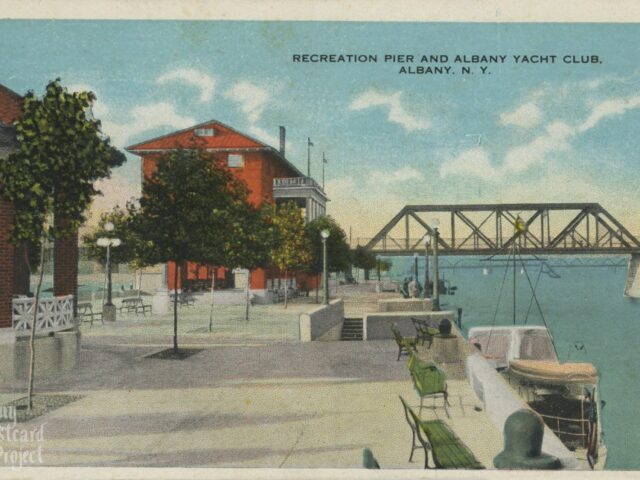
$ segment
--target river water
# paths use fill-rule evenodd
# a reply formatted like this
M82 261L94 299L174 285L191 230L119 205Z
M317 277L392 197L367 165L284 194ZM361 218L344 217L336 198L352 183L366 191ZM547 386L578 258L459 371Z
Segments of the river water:
M608 450L607 469L640 469L640 436L636 430L640 425L638 412L640 408L640 301L623 297L627 270L625 266L580 267L552 266L559 279L544 273L540 275L536 293L544 318L554 338L560 360L587 361L594 363L600 372L600 397L607 402L602 414L603 429ZM511 264L505 278L505 261L482 262L478 259L448 257L442 261L451 267L441 269L441 276L459 288L454 295L441 296L441 308L455 310L459 307L463 309L462 322L464 334L473 326L491 325L495 315L495 325L513 325L513 268ZM516 322L521 325L526 319L528 324L543 325L542 317L532 299L532 292L526 273L534 285L541 269L539 264L529 263L524 273L519 263L516 268ZM399 281L412 274L413 258L393 257L390 277ZM420 258L419 280L424 279L423 258ZM467 268L478 263L484 265L476 268ZM504 278L502 299L498 302ZM555 263L553 258L548 258L550 264ZM565 257L561 261L571 261Z

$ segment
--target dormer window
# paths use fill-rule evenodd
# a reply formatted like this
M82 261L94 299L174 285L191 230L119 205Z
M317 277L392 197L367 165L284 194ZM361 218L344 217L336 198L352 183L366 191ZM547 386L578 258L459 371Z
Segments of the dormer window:
M228 167L231 168L239 168L244 166L244 160L243 155L239 154L229 154L228 157Z
M209 137L214 136L214 129L212 128L197 128L194 132L196 136L203 137Z

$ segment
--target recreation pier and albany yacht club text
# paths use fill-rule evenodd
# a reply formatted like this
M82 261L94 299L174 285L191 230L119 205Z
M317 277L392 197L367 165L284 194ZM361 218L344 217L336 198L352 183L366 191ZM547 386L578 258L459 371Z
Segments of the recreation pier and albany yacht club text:
M444 64L448 63L471 64L502 64L510 62L518 64L553 64L557 63L574 64L598 64L603 62L598 55L586 54L533 54L511 55L443 55L386 54L382 55L374 54L323 54L311 53L309 54L292 54L292 63L435 63Z

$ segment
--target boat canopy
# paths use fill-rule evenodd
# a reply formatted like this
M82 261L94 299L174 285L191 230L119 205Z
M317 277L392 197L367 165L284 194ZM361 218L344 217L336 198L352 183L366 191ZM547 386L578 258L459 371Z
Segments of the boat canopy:
M550 334L544 326L523 326L495 327L474 327L469 330L469 341L477 346L484 357L497 368L507 367L511 361L520 359L529 360L535 360L558 361Z
M595 385L598 381L598 373L596 367L590 363L560 363L553 361L527 360L512 360L509 366L511 373L517 375L535 383L556 384L584 384Z

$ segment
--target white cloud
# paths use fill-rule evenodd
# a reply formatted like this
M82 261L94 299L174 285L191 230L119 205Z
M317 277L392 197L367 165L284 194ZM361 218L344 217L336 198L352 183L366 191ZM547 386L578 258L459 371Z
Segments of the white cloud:
M211 100L215 89L216 81L214 77L198 70L186 68L181 68L165 73L156 79L156 84L163 85L175 81L188 84L200 90L200 102L207 102Z
M636 95L628 98L620 98L603 101L595 105L587 118L578 128L578 132L582 133L596 126L601 120L614 116L621 115L630 110L640 107L640 95Z
M489 155L485 149L481 147L477 147L462 152L453 159L442 164L439 170L441 177L445 177L455 175L462 175L476 177L485 180L492 180L496 174L490 160Z
M385 171L377 170L369 172L367 181L371 184L382 186L396 184L411 181L424 181L425 178L422 172L410 166L405 166L401 168L393 171Z
M254 125L253 125L248 128L248 132L259 140L275 148L279 148L279 137L272 135L264 129Z
M103 121L103 129L104 133L110 136L113 144L119 147L124 147L129 139L143 132L162 127L173 129L180 129L185 128L196 123L195 118L180 115L176 111L174 105L167 102L159 102L135 107L130 111L130 121L123 123L118 123L107 121Z
M270 102L270 96L268 91L264 88L247 81L239 81L232 86L225 92L225 96L230 99L239 104L242 111L246 114L248 119L251 123L255 123L262 117L265 107Z
M374 107L385 107L388 111L388 122L395 123L401 125L406 131L410 132L420 130L426 130L431 126L431 122L427 119L417 117L406 110L403 106L401 101L402 95L401 91L388 94L382 93L374 89L369 89L356 97L351 103L349 107L352 110L362 110Z
M596 127L601 121L614 116L622 115L629 111L640 107L640 94L626 98L618 98L602 101L594 105L584 121L573 126L563 121L556 120L546 125L543 132L528 142L516 146L508 150L505 154L502 163L494 166L489 160L489 155L484 149L476 148L465 151L452 160L445 163L440 167L440 175L444 177L448 175L464 175L479 178L485 180L497 180L509 174L515 174L523 172L532 167L543 163L556 154L569 151L572 147L571 141L580 135Z
M548 156L554 153L567 150L571 148L569 141L571 137L575 135L575 130L564 122L556 121L547 126L544 133L543 133L528 143L516 146L507 151L503 164L497 173L498 175L502 175L510 173L519 173L524 171L536 164L542 163Z
M536 126L542 121L542 115L540 110L537 105L531 102L528 102L509 112L505 112L500 115L500 120L503 125L512 125L524 128L531 128Z

